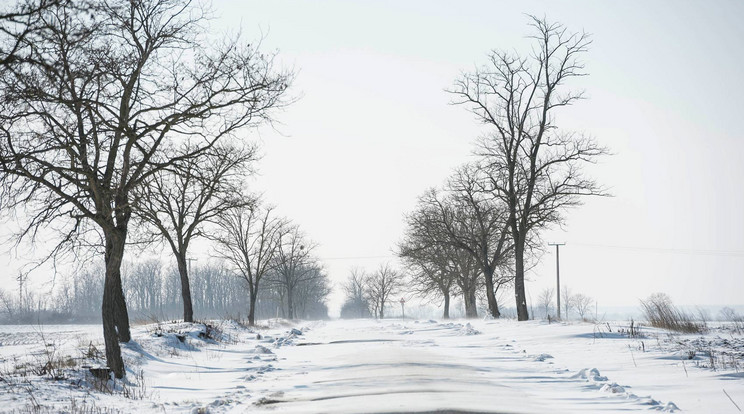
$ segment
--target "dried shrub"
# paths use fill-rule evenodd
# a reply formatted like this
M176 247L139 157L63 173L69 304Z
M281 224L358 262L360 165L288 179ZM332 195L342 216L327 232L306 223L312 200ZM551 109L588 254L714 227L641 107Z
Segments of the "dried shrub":
M692 316L674 306L669 296L663 293L655 293L645 300L641 300L642 309L649 325L655 327L683 333L702 333L705 328L704 324L696 322Z

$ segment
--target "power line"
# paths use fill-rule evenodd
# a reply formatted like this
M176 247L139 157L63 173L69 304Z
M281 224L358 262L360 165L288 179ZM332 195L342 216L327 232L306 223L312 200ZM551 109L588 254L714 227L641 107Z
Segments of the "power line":
M721 256L744 257L744 251L730 250L696 249L672 248L644 246L630 246L572 242L572 246L607 249L634 251L644 251L662 253L714 256ZM319 260L326 260L330 261L337 260L360 260L383 259L389 259L398 258L398 256L393 254L387 255L353 256L320 257ZM549 243L550 246L554 246L554 243Z
M629 246L611 245L587 243L576 243L572 242L572 245L585 247L635 251L644 251L661 253L694 255L711 256L721 256L744 257L744 251L728 250L696 249L673 248L642 246Z
M381 255L379 256L342 256L338 257L318 258L321 260L356 260L373 259L392 258L396 258L399 256L393 255Z

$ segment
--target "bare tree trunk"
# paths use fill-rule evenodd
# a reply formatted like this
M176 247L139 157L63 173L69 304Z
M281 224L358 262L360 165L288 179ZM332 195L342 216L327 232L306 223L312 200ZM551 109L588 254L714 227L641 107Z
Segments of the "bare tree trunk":
M478 318L477 311L475 294L475 290L471 288L466 292L464 294L465 310L466 318Z
M188 269L185 253L177 255L178 267L181 285L181 291L183 303L183 316L184 322L193 322L193 310Z
M287 286L287 318L291 320L294 319L294 306L293 289L289 286Z
M105 271L104 291L102 305L102 316L107 364L117 378L123 378L125 372L119 342L128 342L131 338L127 309L122 288L120 269L123 257L126 235L126 230L117 229L106 232Z
M250 326L255 326L255 311L257 295L257 292L250 292L249 295L249 306L248 321Z
M494 289L493 276L494 270L487 267L484 271L486 289L486 293L488 304L489 311L492 317L496 318L500 318L500 313L495 295Z
M125 374L124 365L119 344L115 320L114 316L115 310L115 303L114 299L115 293L115 289L107 270L107 275L105 279L102 309L103 332L104 336L106 360L108 366L114 374L116 378L123 378Z
M381 303L379 309L379 319L384 319L384 303Z
M529 319L529 315L526 303L526 299L524 277L524 237L520 236L516 237L514 248L515 254L515 294L517 313L518 321L525 321Z
M450 297L449 292L445 292L444 294L443 292L444 298L444 304L443 319L449 319L450 317L449 309L450 307Z

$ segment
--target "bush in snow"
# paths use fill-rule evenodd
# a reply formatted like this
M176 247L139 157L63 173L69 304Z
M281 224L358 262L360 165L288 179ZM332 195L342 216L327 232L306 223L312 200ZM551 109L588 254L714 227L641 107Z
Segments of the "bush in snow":
M700 333L704 331L704 324L698 323L694 321L692 316L674 306L669 296L663 293L655 293L645 300L641 300L642 309L646 318L650 325L656 327L684 333Z

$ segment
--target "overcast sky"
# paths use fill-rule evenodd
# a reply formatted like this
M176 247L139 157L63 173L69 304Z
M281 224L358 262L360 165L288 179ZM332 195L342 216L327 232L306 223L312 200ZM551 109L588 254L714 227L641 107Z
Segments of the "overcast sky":
M568 243L561 251L561 282L596 299L601 306L637 305L637 300L657 291L668 292L677 303L693 305L744 305L744 217L742 113L744 46L743 3L738 1L696 2L524 2L344 1L278 1L215 0L216 30L237 30L252 39L264 35L263 48L279 51L279 62L298 73L292 92L300 99L277 116L280 124L249 136L261 142L263 157L253 186L320 244L319 252L333 280L342 281L354 265L373 270L381 263L395 261L392 251L402 235L404 214L413 209L417 197L429 187L440 185L455 167L467 161L481 127L464 108L448 105L449 97L444 91L459 74L485 62L489 49L528 50L526 12L565 24L571 30L591 32L594 42L585 57L589 76L569 86L585 90L588 99L557 115L558 126L591 134L614 153L588 171L611 190L613 198L593 199L567 214L565 227L545 233L543 239ZM555 278L555 256L550 250L531 274L527 292L533 298ZM11 269L17 260L5 259ZM3 277L9 284L13 273Z

